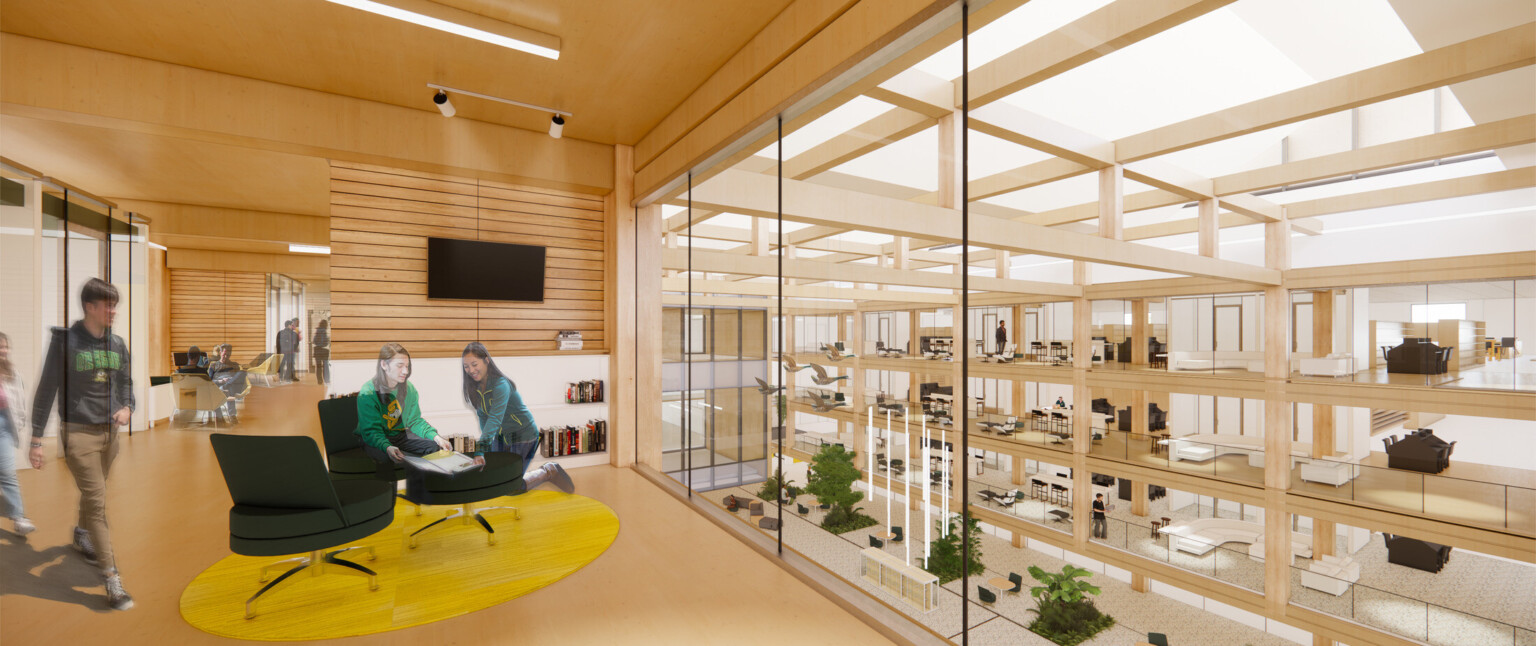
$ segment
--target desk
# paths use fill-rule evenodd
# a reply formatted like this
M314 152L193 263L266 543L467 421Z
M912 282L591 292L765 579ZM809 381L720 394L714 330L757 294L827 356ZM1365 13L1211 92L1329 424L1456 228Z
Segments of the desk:
M995 588L1000 592L1004 590L1011 590L1015 584L1012 581L1005 577L993 577L987 580L987 584Z

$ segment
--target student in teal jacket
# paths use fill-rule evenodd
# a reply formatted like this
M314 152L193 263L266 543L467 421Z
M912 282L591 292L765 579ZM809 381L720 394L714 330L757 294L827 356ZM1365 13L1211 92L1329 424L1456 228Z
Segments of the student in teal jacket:
M559 464L550 461L531 473L526 471L539 446L539 431L515 384L501 372L489 355L484 345L478 342L471 342L466 347L462 356L464 374L463 386L466 402L475 410L480 426L479 446L484 450L515 453L523 457L524 480L527 490L549 482L566 493L572 493L574 489L572 481ZM476 453L477 462L484 463L481 453Z
M451 449L450 443L439 436L436 430L421 417L417 392L408 381L411 369L410 356L404 347L396 343L388 343L381 347L375 377L360 388L358 398L358 425L354 432L360 436L367 454L382 465L387 461L401 462L406 454L420 456Z

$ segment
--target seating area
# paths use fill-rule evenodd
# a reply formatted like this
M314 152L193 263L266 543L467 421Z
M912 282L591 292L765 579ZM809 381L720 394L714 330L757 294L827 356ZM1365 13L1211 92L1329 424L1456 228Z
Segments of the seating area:
M1224 369L1235 369L1262 373L1264 369L1264 353L1257 351L1175 351L1168 353L1169 366L1170 370L1182 370L1186 371Z
M1449 465L1449 458L1453 452L1456 442L1447 442L1435 436L1432 429L1424 428L1408 434L1400 439L1395 435L1383 439L1388 457L1388 468L1401 469L1433 474L1443 472Z
M1453 346L1442 347L1425 338L1405 338L1400 345L1383 349L1388 373L1433 375L1446 373Z
M1430 542L1398 535L1384 534L1388 555L1388 562L1432 573L1438 573L1448 562L1452 550L1450 546Z
M1308 569L1301 573L1301 584L1306 587L1339 596L1348 591L1349 587L1360 579L1360 564L1347 556L1323 555L1308 563Z

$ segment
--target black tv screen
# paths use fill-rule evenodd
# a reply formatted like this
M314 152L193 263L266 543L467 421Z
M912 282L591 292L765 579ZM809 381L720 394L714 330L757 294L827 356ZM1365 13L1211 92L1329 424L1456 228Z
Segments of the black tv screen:
M539 246L441 238L429 238L427 248L428 273L427 280L428 299L486 300L543 302L546 248Z

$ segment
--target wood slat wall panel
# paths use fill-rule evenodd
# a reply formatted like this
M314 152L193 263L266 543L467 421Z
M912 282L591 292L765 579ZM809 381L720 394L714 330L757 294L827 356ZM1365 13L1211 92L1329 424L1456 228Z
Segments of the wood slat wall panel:
M358 164L333 162L331 182L331 265L332 357L339 359L373 358L382 342L401 342L417 357L458 357L467 341L482 340L493 352L527 354L553 352L557 330L582 330L587 353L607 351L607 327L603 311L609 275L604 259L606 211L604 199L552 190ZM426 296L426 240L428 236L537 245L546 247L545 302L523 303L427 300Z
M183 351L194 344L208 353L219 343L231 343L237 356L249 358L265 348L265 275L260 273L217 272L170 269L170 351Z

